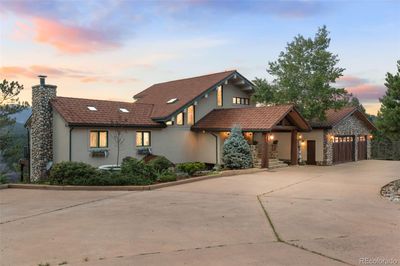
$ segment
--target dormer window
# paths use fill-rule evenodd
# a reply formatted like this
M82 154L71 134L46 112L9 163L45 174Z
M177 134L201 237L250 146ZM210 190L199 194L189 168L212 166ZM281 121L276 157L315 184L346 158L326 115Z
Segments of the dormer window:
M171 104L176 102L178 99L179 98L172 98L166 102L168 103L166 104Z
M120 112L126 113L130 113L129 112L127 109L123 108L119 108Z
M97 111L96 107L92 106L88 106L87 108L91 111Z

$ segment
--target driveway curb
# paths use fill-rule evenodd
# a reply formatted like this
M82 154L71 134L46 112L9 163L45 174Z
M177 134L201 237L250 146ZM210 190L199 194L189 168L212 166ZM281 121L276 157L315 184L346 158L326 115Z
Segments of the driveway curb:
M1 185L0 189L12 188L17 189L29 189L52 190L82 191L140 191L153 190L173 186L195 182L210 179L221 177L225 177L238 175L249 174L267 171L267 169L250 168L252 169L234 170L228 170L212 175L196 177L170 182L144 186L72 186L68 185L64 186L60 185L29 184L9 184Z

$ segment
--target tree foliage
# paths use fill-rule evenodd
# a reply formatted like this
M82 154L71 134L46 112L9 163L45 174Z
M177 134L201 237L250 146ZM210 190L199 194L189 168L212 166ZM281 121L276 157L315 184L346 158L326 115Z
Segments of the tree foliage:
M397 63L397 74L386 73L385 85L387 88L385 95L380 99L381 105L380 111L378 112L377 123L378 128L383 132L383 134L392 140L400 140L400 59Z
M344 68L336 67L339 61L338 56L328 51L330 43L329 33L325 26L319 28L314 38L306 38L300 35L296 36L292 42L288 43L286 49L280 53L279 57L276 61L270 62L267 72L274 77L272 83L268 83L265 79L257 79L254 81L256 86L255 100L261 103L268 104L294 104L306 119L310 119L314 118L325 119L325 110L332 108L339 109L348 103L349 99L349 95L344 88L337 88L332 85L337 79L343 75Z
M224 142L223 149L223 161L226 167L232 169L250 168L252 165L252 159L250 147L245 139L242 134L241 128L236 126L232 128L229 138Z
M21 155L24 141L19 134L17 134L13 127L15 120L11 116L27 108L29 103L25 102L21 102L18 97L18 96L24 87L17 82L13 81L8 83L7 79L0 83L0 151L3 156L5 161L10 168L14 168L14 165Z

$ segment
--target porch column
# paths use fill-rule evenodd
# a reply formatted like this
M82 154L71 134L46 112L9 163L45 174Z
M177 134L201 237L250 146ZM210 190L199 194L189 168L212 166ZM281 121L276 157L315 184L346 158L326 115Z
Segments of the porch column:
M268 133L264 132L266 133L262 133L262 137L261 148L262 152L261 161L261 168L268 168L269 166L269 162L268 139Z
M297 136L297 130L295 129L291 131L291 165L297 165L298 163L298 153Z

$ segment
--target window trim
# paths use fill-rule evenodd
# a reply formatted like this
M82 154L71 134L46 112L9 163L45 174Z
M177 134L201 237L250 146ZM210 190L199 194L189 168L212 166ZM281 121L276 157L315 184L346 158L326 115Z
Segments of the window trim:
M151 131L136 131L135 139L135 143L136 147L151 147ZM149 135L149 145L144 145L144 133L148 133ZM137 134L141 134L141 143L142 141L141 145L138 145L137 142Z
M175 118L176 122L176 125L181 126L185 125L185 115L183 111L181 112L176 115L176 120ZM178 124L178 117L181 113L182 115L182 121L181 125L179 122Z
M217 107L223 107L224 98L223 95L223 85L219 85L218 87L217 85L217 96L216 94ZM218 94L220 90L221 94L221 105L219 105Z
M108 148L109 146L109 137L108 130L90 130L89 135L89 148L91 149ZM97 145L95 146L91 146L90 140L91 134L92 133L97 133ZM106 146L100 146L100 134L101 132L105 132L106 134Z

